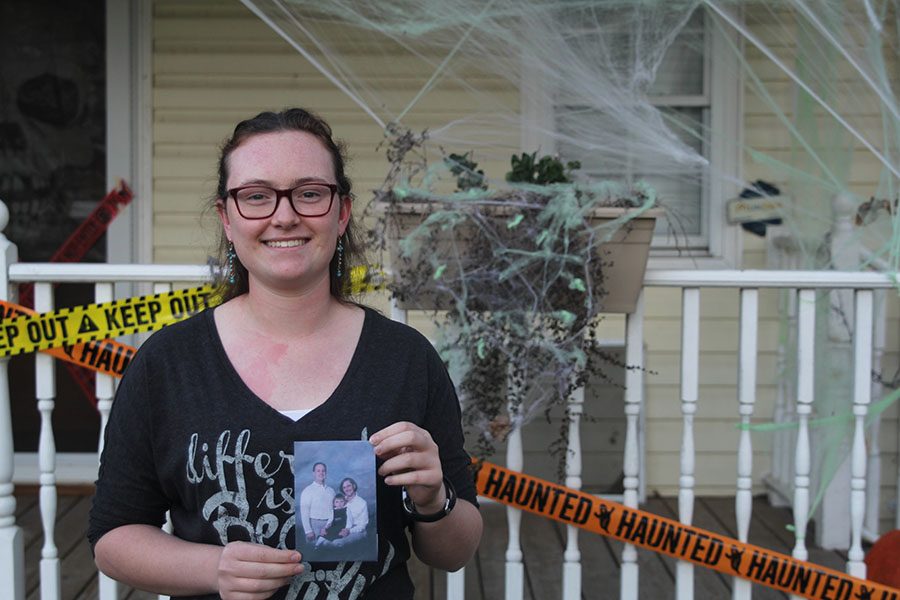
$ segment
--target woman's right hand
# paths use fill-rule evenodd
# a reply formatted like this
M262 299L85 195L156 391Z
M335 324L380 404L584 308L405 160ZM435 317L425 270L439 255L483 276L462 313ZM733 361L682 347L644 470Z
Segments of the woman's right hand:
M264 600L272 596L275 591L284 586L289 584L292 577L303 572L300 553L295 550L278 549L259 544L244 542L231 542L224 547L219 558L217 573L218 592L223 600Z

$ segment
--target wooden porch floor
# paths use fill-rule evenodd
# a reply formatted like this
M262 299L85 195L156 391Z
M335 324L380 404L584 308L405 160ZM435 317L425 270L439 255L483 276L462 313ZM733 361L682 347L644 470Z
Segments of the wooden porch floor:
M90 495L59 491L55 539L61 559L62 600L92 600L97 598L97 575L85 537ZM562 525L525 513L522 523L522 539L525 567L525 599L530 600L561 598L565 529ZM507 527L504 507L487 503L482 509L486 527L481 546L466 571L466 600L491 600L502 598ZM582 532L579 537L582 559L584 599L618 598L619 572L622 543ZM37 492L33 488L17 490L16 522L24 529L26 570L26 598L31 600L39 599L39 566L42 538ZM754 499L750 543L789 554L793 535L785 528L790 522L790 510L771 507L763 497ZM674 599L675 560L651 552L639 551L640 577L640 599ZM694 525L735 537L733 499L704 497L695 500ZM417 600L440 600L445 598L445 575L432 571L414 560L411 569L417 590ZM708 570L695 568L695 598L731 598L732 579ZM840 570L844 569L846 554L810 548L810 561ZM641 508L668 517L676 518L677 499L655 496ZM753 599L788 598L785 594L754 585ZM146 600L157 596L130 589L120 589L120 599Z

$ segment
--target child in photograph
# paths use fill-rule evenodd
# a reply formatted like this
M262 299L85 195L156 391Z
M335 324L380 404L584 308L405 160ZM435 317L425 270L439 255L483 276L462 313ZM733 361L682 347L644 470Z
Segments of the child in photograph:
M333 499L333 516L316 540L316 548L329 541L339 539L341 531L347 528L347 515L346 500L343 494L337 493Z

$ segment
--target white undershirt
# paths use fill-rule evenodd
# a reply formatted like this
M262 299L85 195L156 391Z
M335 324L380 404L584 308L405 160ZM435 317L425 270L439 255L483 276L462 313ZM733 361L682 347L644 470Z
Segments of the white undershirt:
M298 421L314 409L298 409L296 410L284 410L278 411L283 415L288 417L295 421Z

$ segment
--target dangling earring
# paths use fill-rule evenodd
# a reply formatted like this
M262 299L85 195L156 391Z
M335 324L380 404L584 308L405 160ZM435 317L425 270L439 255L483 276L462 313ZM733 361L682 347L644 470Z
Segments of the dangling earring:
M228 281L230 285L235 285L235 276L234 261L236 254L234 248L233 242L229 242L229 245L226 253L227 265L227 269Z
M337 260L336 277L341 279L343 272L343 254L344 250L343 246L342 237L339 237L338 239L336 251L337 251Z

